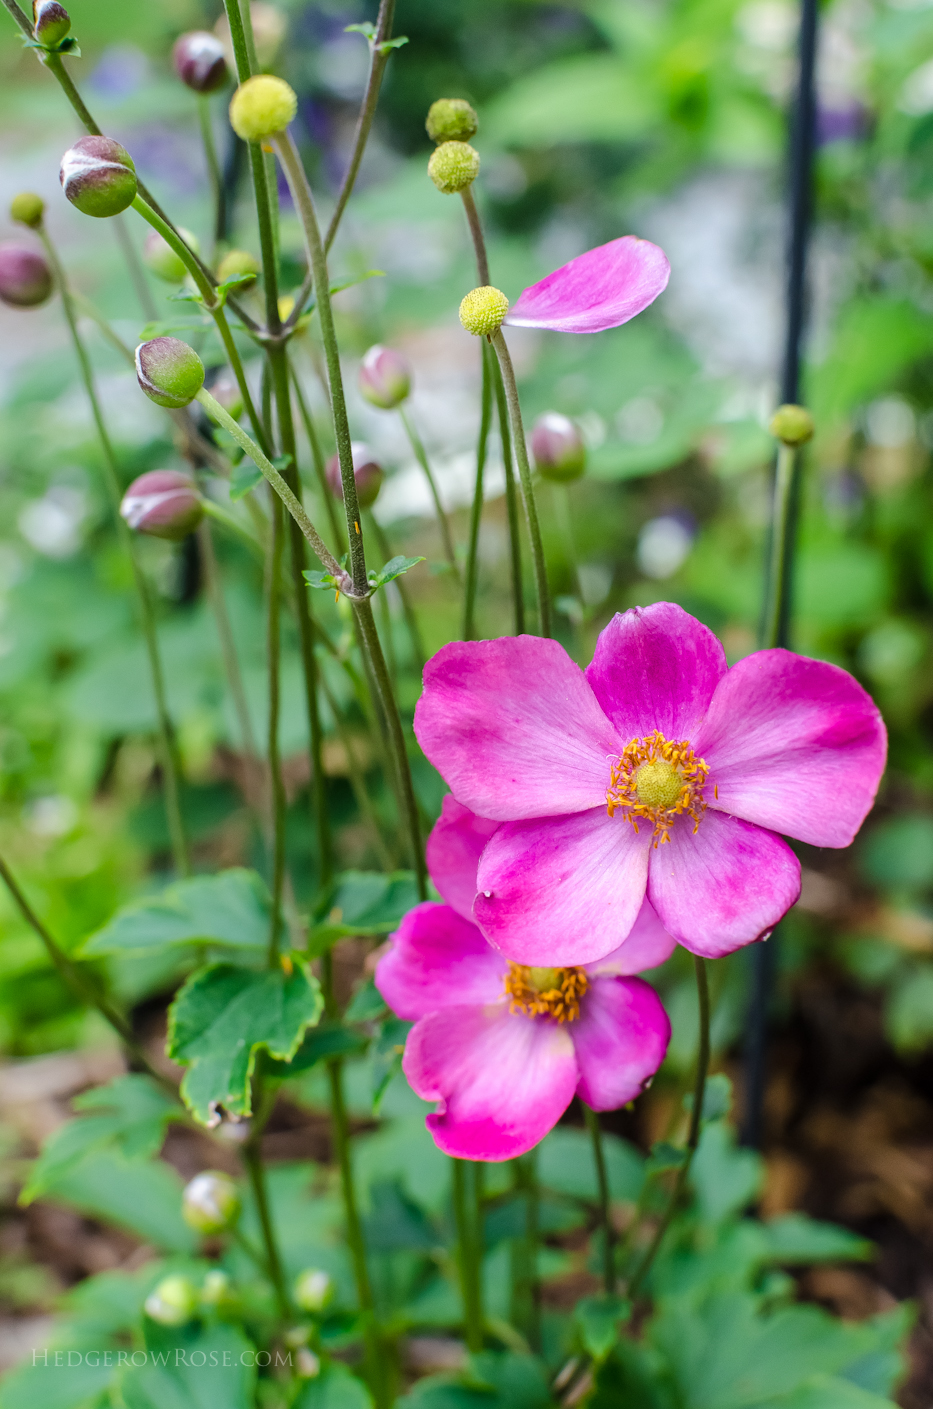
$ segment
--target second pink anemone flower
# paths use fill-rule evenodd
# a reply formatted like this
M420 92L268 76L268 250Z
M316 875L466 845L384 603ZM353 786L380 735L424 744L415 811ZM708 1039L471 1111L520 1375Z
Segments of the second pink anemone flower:
M406 1042L403 1069L412 1088L422 1099L439 1102L426 1122L440 1150L455 1157L498 1161L513 1158L533 1148L554 1126L576 1093L595 1110L615 1109L636 1097L664 1060L671 1028L659 997L647 983L630 975L666 960L675 945L647 905L622 950L591 966L534 969L507 961L485 939L469 916L475 890L477 860L495 824L474 816L449 796L427 847L432 878L448 904L425 902L408 912L377 967L374 981L396 1015L416 1022Z
M661 603L615 616L600 635L593 660L584 673L553 640L525 636L447 645L428 662L414 724L421 747L463 805L501 824L488 840L480 861L473 915L486 936L510 958L528 965L587 965L620 946L632 928L646 894L666 930L689 950L712 958L766 935L798 897L800 862L778 832L817 846L844 847L851 842L872 803L885 763L886 734L879 712L863 688L841 668L778 649L755 652L729 669L719 639L677 605Z

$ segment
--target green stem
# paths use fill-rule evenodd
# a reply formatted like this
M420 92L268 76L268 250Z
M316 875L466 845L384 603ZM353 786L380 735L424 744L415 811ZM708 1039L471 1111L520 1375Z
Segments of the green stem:
M448 517L443 507L436 481L423 443L404 407L400 406L399 413L411 446L427 480L434 504L445 554L454 576L459 580L459 570L456 558L456 553Z
M510 547L510 564L515 636L525 632L524 595L522 571L520 522L510 437L508 408L502 374L497 360L493 357L492 368L505 478L505 491Z
M484 474L492 415L492 383L489 363L491 355L487 342L481 339L482 362L481 420L477 448L475 485L471 511L469 538L466 564L462 631L463 639L468 641L475 639L475 605L478 581L478 550L484 495Z
M581 607L584 606L583 595L576 544L567 486L561 483L552 483L551 487L555 516L563 540Z
M302 420L309 443L318 486L325 508L334 541L339 546L337 551L343 551L345 543L345 534L340 525L334 496L327 479L325 459L309 408L294 367L291 368L292 381Z
M778 449L773 498L771 539L766 588L766 607L762 646L767 647L787 646L795 537L794 531L795 503L799 472L800 449L781 443Z
M279 1316L284 1321L290 1320L292 1314L283 1267L272 1220L264 1165L261 1153L261 1136L271 1113L275 1096L262 1090L261 1076L254 1078L253 1103L256 1113L250 1135L243 1148L243 1157L247 1170L259 1221L268 1272L275 1294Z
M280 588L284 534L283 512L280 503L272 501L272 537L269 556L266 588L267 592L268 750L268 759L273 827L272 902L268 951L269 968L277 967L279 963L282 922L282 905L285 881L287 800L281 770L279 739L281 649L280 644Z
M467 186L461 193L475 254L479 287L486 287L490 285L490 275L488 257L482 225L471 186Z
M214 255L222 235L223 221L223 183L211 119L210 98L208 94L197 94L198 115L213 201L213 234Z
M616 1237L611 1215L611 1199L600 1123L597 1113L587 1104L583 1103L584 1116L592 1141L599 1193L600 1215L604 1239L603 1260L604 1291L608 1294L614 1294L616 1287L616 1279L614 1253Z
M535 1153L513 1160L514 1187L525 1200L525 1234L513 1244L512 1319L523 1331L532 1349L538 1349L540 1341L540 1301L537 1269L538 1247L538 1189L535 1165Z
M451 1160L452 1170L454 1216L457 1230L458 1260L467 1349L472 1353L483 1349L483 1329L480 1282L480 1269L476 1255L476 1238L473 1224L475 1216L475 1199L471 1200L468 1186L472 1172L471 1162L455 1158Z
M360 813L367 823L373 836L373 842L384 870L391 871L395 864L381 831L375 808L366 786L363 768L357 756L349 729L344 720L338 704L327 682L326 674L321 670L320 679L324 695L332 714L346 754L349 778Z
M152 321L158 319L158 311L143 266L129 232L124 214L120 213L113 220L113 226L131 278L137 298L147 320Z
M394 580L401 601L410 640L415 668L420 674L426 661L426 655L417 619L404 575ZM384 530L374 515L370 514L369 521L379 551L386 563L390 561L394 553Z
M258 753L249 708L225 600L208 517L200 525L198 532L204 568L206 587L214 615L227 681L237 718L243 752L252 765L257 761Z

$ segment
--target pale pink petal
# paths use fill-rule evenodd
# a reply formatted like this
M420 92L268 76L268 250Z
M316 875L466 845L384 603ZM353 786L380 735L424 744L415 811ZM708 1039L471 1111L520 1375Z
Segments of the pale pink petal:
M650 853L648 896L666 929L686 948L704 957L720 957L767 934L799 897L800 888L800 865L795 855L782 839L770 832L714 810L706 810L695 835L691 818L682 815L671 830L670 841Z
M639 835L621 817L609 818L605 806L581 814L504 824L488 843L480 862L474 916L484 933L512 961L535 966L578 966L597 960L617 948L633 927L645 894L650 833L643 828Z
M422 1099L439 1102L436 1112L427 1117L427 1126L441 1151L458 1158L499 1161L516 1157L533 1148L556 1123L571 1101L579 1078L574 1046L566 1028L550 1021L511 1014L505 1003L488 1006L449 1008L421 1019L409 1034L402 1066L411 1087Z
M802 657L781 649L760 651L739 661L718 686L695 746L712 770L705 797L712 806L817 846L844 847L850 843L871 807L886 762L886 733L879 711L867 693L850 674L835 665Z
M666 287L670 273L669 263L663 251L646 240L627 235L578 256L542 280L523 291L506 317L506 323L516 326L543 328L572 333L593 333L624 324L651 304Z
M446 902L466 918L471 918L473 903L477 888L476 879L479 858L489 838L500 824L478 816L458 802L450 793L443 798L441 815L428 837L426 852L428 870L434 884Z
M623 976L634 975L654 968L664 963L676 947L676 940L667 932L647 898L643 903L631 931L620 946L595 963L587 965L587 972L594 976Z
M670 1022L658 995L650 985L637 978L596 978L582 1000L580 1020L567 1025L574 1043L580 1074L577 1090L582 1100L595 1110L615 1110L638 1096L664 1060L671 1032Z
M454 642L442 648L425 666L423 692L415 713L415 731L424 753L445 779L458 801L482 817L505 820L579 812L604 802L609 778L608 758L621 752L617 736L600 709L582 671L556 641L527 636L478 642Z
M400 1018L413 1021L436 1010L469 1003L483 1004L497 1001L503 995L506 966L501 955L489 945L477 927L450 907L433 902L423 902L404 915L398 930L391 936L391 946L377 963L374 979L376 986L391 1009Z
M670 741L692 740L720 681L727 672L726 656L716 635L678 606L664 602L615 615L599 636L593 658L585 674L602 708L626 744L657 729Z

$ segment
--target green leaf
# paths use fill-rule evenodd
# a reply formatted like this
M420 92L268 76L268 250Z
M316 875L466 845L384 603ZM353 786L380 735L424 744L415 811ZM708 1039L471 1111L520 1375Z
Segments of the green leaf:
M916 893L933 887L933 819L925 814L907 813L887 820L874 828L860 844L858 852L861 869L870 881L887 892Z
M543 148L562 143L627 140L645 135L660 120L659 95L648 73L624 64L613 54L594 53L560 59L542 66L516 82L490 104L484 114L484 131L494 142Z
M365 22L355 23L345 26L344 33L359 33L368 39L374 38L376 31L375 27L372 22Z
M46 1190L44 1197L72 1206L105 1222L127 1229L146 1242L168 1251L193 1252L197 1245L197 1237L184 1221L181 1214L182 1180L173 1168L160 1160L147 1161L129 1160L115 1149L103 1149L92 1152L59 1176Z
M379 571L374 571L369 574L369 581L374 588L384 586L402 575L421 562L426 561L425 557L418 557L410 558L399 555L394 557Z
M345 1021L352 1023L368 1022L381 1017L385 1014L387 1006L385 1000L377 989L372 977L368 977L356 989L345 1012Z
M666 1141L659 1141L652 1146L650 1155L645 1164L645 1177L679 1169L686 1158L687 1152L685 1147L676 1146Z
M589 1200L598 1198L598 1186L591 1140L585 1132L568 1127L556 1127L539 1146L538 1161L538 1177L544 1186L558 1192ZM611 1194L616 1199L633 1202L639 1197L644 1177L644 1162L634 1147L618 1137L603 1132L603 1148Z
M897 1409L892 1401L857 1386L844 1378L819 1374L787 1396L761 1401L761 1409Z
M377 1113L383 1096L391 1080L400 1070L406 1040L413 1023L391 1016L383 1021L378 1035L373 1047L372 1060L373 1086L373 1112Z
M584 1347L597 1362L602 1362L618 1340L621 1326L631 1313L631 1303L621 1297L605 1295L585 1298L578 1302L574 1311L574 1317L579 1327Z
M123 908L100 930L91 935L81 948L83 957L95 957L133 950L162 947L167 944L210 943L240 950L262 950L267 946L269 929L269 897L264 882L255 872L236 868L210 876L202 876L178 882L165 890L159 897L134 903Z
M250 1409L254 1402L256 1373L254 1348L237 1327L220 1322L204 1327L165 1328L146 1320L146 1365L129 1366L119 1383L124 1409L219 1409ZM285 1364L287 1352L278 1351Z
M532 1355L503 1352L484 1351L470 1356L469 1369L471 1379L480 1387L494 1390L503 1409L542 1409L552 1403L549 1391L547 1372L542 1362Z
M736 1148L734 1130L723 1122L717 1121L704 1127L690 1170L690 1182L696 1194L698 1209L701 1219L707 1223L718 1223L744 1208L759 1191L764 1177L764 1165L756 1151Z
M702 1112L701 1118L704 1122L722 1119L729 1114L732 1108L733 1093L731 1080L723 1073L717 1073L707 1078L704 1088ZM684 1109L689 1113L693 1111L694 1097L692 1092L685 1095L683 1102Z
M327 1366L319 1377L306 1383L293 1403L292 1409L372 1409L373 1400L366 1386L342 1363L334 1361Z
M349 871L338 877L326 917L312 927L309 938L309 950L312 955L321 953L338 939L350 936L376 937L387 933L397 926L404 914L417 903L418 895L412 872L402 871L389 874L370 872Z
M400 36L389 40L383 41L376 46L380 53L386 54L392 50L400 48L410 42L407 36Z
M933 1041L933 967L928 963L916 963L900 976L888 997L885 1013L885 1026L895 1046L902 1052L912 1053L921 1051Z
M367 1038L359 1033L338 1023L320 1025L307 1032L293 1058L288 1062L267 1058L264 1070L277 1078L287 1078L312 1068L317 1062L331 1057L356 1055L367 1046Z
M57 1364L54 1350L48 1350L48 1365L42 1362L43 1348L36 1347L39 1359L35 1365L28 1360L3 1378L0 1394L1 1409L91 1409L102 1402L101 1398L114 1376L115 1354L110 1356L110 1365L106 1365L103 1351L88 1364L84 1355L74 1352L69 1366L67 1350L59 1352L61 1362Z
M180 1092L196 1118L207 1126L217 1122L219 1107L236 1116L251 1115L250 1083L259 1050L287 1062L295 1056L306 1030L318 1022L323 1006L319 985L298 961L289 976L280 969L257 972L222 963L198 971L185 983L170 1008L167 1054L188 1067Z
M804 1214L795 1212L783 1215L760 1225L765 1232L768 1251L774 1261L783 1264L801 1264L841 1260L867 1260L873 1256L874 1248L870 1242L836 1225L812 1219Z
M210 320L206 318L199 319L178 317L174 319L150 321L141 329L140 340L145 341L159 337L176 334L179 330L190 332L203 331L210 326Z
M262 471L258 469L252 461L245 456L231 469L229 496L232 502L238 502L256 487L264 478Z
M430 1252L438 1248L443 1241L421 1208L404 1190L399 1179L376 1181L370 1188L371 1211L365 1220L366 1242L373 1252L389 1252L406 1249L421 1252Z
M304 570L303 575L309 587L316 590L340 591L338 580L332 574L322 572L318 570Z

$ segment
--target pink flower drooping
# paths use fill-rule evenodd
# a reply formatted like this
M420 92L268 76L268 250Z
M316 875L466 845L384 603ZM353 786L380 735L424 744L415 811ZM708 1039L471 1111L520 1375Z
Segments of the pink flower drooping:
M537 283L524 290L505 318L505 324L580 334L598 332L624 324L648 307L666 287L670 273L670 265L663 251L649 241L626 235L576 257Z
M715 634L674 604L661 603L615 616L599 637L592 663L582 672L557 642L527 636L447 645L428 662L414 724L421 747L463 805L502 824L488 840L479 864L473 916L487 938L512 960L531 965L581 965L600 959L625 941L647 896L665 929L694 953L716 958L766 934L798 898L800 863L778 832L816 846L847 847L870 809L885 764L886 734L878 709L854 678L839 667L778 649L756 652L729 669Z
M647 904L623 949L590 966L539 970L510 963L487 942L470 917L479 854L495 827L448 798L427 846L432 879L448 903L423 902L406 915L376 969L376 985L397 1016L416 1022L407 1040L403 1066L408 1082L422 1099L439 1102L426 1124L443 1152L457 1157L497 1161L516 1157L535 1146L557 1122L576 1093L595 1110L615 1109L637 1096L664 1059L670 1035L668 1018L655 991L632 973L662 963L675 946Z

